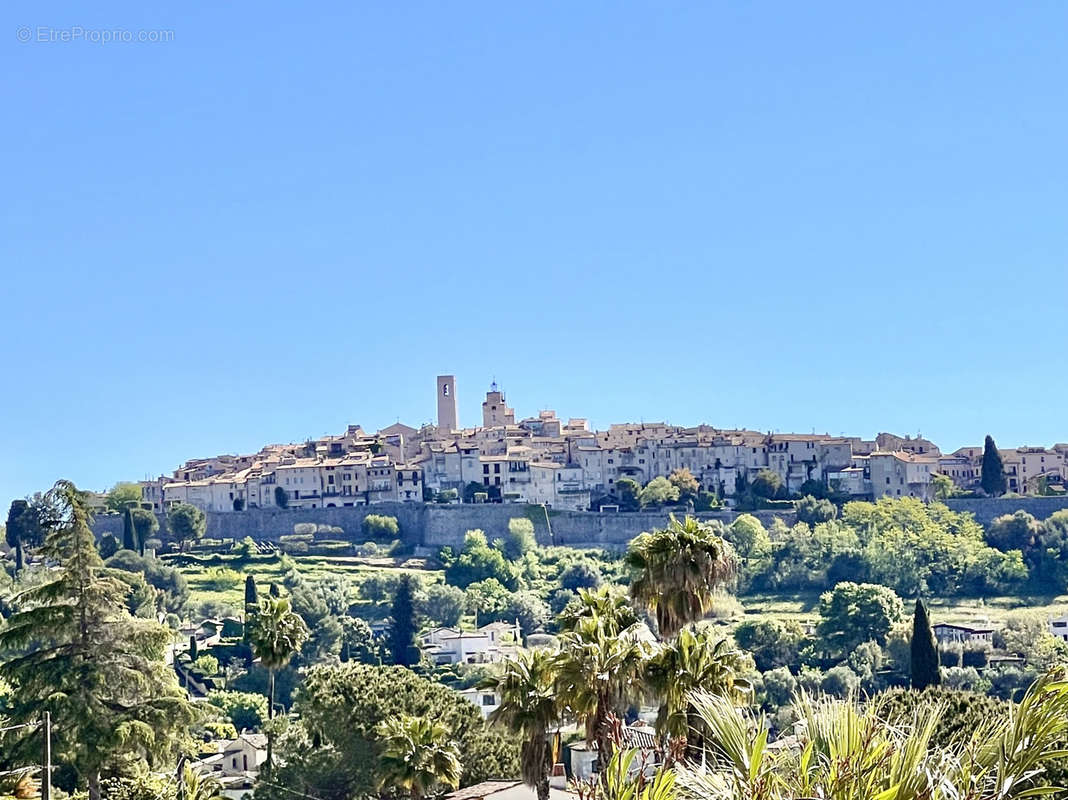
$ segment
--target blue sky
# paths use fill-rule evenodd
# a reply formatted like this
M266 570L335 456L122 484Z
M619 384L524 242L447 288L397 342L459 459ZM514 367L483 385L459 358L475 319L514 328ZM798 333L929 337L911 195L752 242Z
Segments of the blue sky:
M92 489L173 469L180 460L342 430L433 419L435 374L456 373L463 423L476 423L483 391L495 375L521 416L547 407L600 424L639 419L873 436L878 430L925 434L949 450L992 433L1004 445L1066 441L1064 362L1068 187L1066 86L1068 7L1062 3L899 3L871 9L852 3L318 3L115 3L102 0L90 9L50 2L8 2L0 9L4 174L0 219L0 347L5 379L0 396L0 503L67 478ZM76 30L173 30L168 43L38 41Z

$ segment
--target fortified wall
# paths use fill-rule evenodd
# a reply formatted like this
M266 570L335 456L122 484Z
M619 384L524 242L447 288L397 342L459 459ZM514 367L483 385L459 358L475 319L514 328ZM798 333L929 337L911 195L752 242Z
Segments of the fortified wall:
M561 545L622 550L630 540L644 531L665 526L669 519L669 512L602 513L546 510L543 506L518 504L480 504L444 505L413 503L380 503L367 506L309 509L250 509L239 512L206 512L207 537L239 540L247 536L257 540L277 540L280 536L293 533L294 525L303 522L343 528L344 538L356 542L366 541L360 525L368 514L396 516L404 543L436 550L444 546L461 547L467 530L482 529L490 539L503 533L512 517L525 517L534 524L536 540L542 545ZM110 532L121 539L123 522L120 515L99 516L93 526L98 537ZM717 519L729 524L738 514L724 511L696 514L701 519ZM793 513L756 512L766 525L777 515L790 525L795 521Z
M1068 509L1068 497L1042 497L986 498L967 498L945 500L946 505L954 511L973 513L979 523L985 526L1000 516L1022 510L1042 521L1058 511Z

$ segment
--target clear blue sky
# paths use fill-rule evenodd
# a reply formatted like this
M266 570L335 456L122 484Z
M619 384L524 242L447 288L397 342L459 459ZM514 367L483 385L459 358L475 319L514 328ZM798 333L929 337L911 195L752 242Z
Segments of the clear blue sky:
M0 10L3 178L0 301L0 504L66 477L93 489L170 470L181 460L343 430L433 419L435 374L457 374L462 423L475 424L486 385L496 375L520 416L547 407L600 424L639 419L873 436L878 430L927 434L947 449L978 442L989 431L1005 446L1066 441L1065 305L1068 298L1067 4L940 1L863 8L854 3L440 3L113 3L90 4L8 1ZM52 30L173 30L170 43L18 42L21 27Z

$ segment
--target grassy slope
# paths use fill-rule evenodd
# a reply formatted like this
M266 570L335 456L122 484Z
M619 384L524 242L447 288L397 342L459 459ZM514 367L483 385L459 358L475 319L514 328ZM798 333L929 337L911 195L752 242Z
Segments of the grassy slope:
M241 582L229 589L220 590L204 584L211 583L210 573L211 567L187 566L179 568L189 583L191 608L205 602L223 603L239 610L244 602L244 576L253 573L262 593L266 592L267 584L281 580L284 569L280 562L272 563L259 563L246 567L236 567L235 571L241 574ZM430 580L442 575L441 571L399 566L387 559L368 560L351 557L295 556L293 560L301 574L311 581L332 575L340 575L355 579L360 575L376 571L417 573Z
M1037 612L1047 616L1059 616L1068 612L1068 595L1044 596L1003 596L980 599L964 598L934 598L929 600L932 622L977 623L991 622L998 625L1013 611L1026 611ZM815 621L818 616L819 592L794 594L755 594L739 598L748 618L763 617L804 621Z

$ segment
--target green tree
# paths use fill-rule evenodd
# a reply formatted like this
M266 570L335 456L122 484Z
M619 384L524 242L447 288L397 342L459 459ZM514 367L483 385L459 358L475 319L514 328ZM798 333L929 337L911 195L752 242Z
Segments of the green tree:
M705 523L688 516L682 523L673 516L667 527L640 535L630 543L625 560L634 576L630 589L632 598L655 614L660 635L670 639L685 625L703 618L712 608L716 591L734 575L735 563L733 548L722 538L723 528L721 523Z
M956 493L956 488L952 479L947 475L940 473L934 473L931 479L934 495L937 500L944 500L952 498Z
M981 467L981 487L986 494L996 496L1004 494L1007 488L1007 481L1005 475L1003 461L992 436L986 435L984 443L984 449Z
M132 508L132 515L138 546L138 553L143 556L145 552L146 543L155 537L160 527L156 514L149 510L141 508Z
M987 527L985 537L988 544L1002 551L1019 550L1024 554L1026 560L1030 562L1034 553L1043 543L1043 525L1034 516L1024 511L1020 510L1012 514L1008 514L997 517Z
M290 599L270 597L262 601L257 611L248 622L248 639L254 655L268 671L268 719L274 719L275 673L286 666L308 638L309 632L304 620L291 609ZM267 770L272 767L273 731L268 731Z
M83 495L72 483L60 480L49 494L62 515L48 532L42 552L62 566L52 579L21 594L18 608L0 632L0 649L13 655L0 668L0 676L16 687L5 714L15 723L35 723L44 711L50 711L54 722L54 752L87 781L91 800L101 800L100 774L103 769L141 760L151 764L171 755L181 739L181 733L198 715L177 685L175 674L164 665L163 654L171 633L154 622L131 617L125 604L129 587L104 566L97 552ZM8 752L31 747L35 753L40 738L35 730L19 743L4 743Z
M639 622L639 617L622 590L615 586L602 586L598 590L580 589L577 598L567 605L558 618L558 627L563 631L575 631L582 621L591 619L611 637L619 635Z
M657 733L664 739L688 739L694 754L698 755L702 739L700 720L690 700L693 693L699 691L711 692L733 697L749 686L737 676L743 666L742 654L732 648L727 640L715 637L707 630L695 631L686 627L669 643L662 645L646 665L647 680L659 702L659 709L656 724Z
M198 772L188 765L184 765L182 769L182 782L183 790L175 800L223 800L222 790L218 781L211 776Z
M142 500L142 492L139 483L121 482L115 484L105 497L105 505L108 510L117 513L123 513L127 508L139 506Z
M482 622L495 617L503 610L510 600L511 594L499 581L493 578L489 578L469 585L465 591L465 608L474 615L476 626Z
M281 486L276 486L274 490L274 497L275 505L279 508L284 509L288 508L289 499L288 492Z
M421 800L438 792L441 786L455 789L459 784L462 769L457 746L450 738L448 728L425 717L404 716L382 721L376 731L381 743L379 789L405 789L413 800Z
M197 541L204 535L206 528L206 519L204 513L199 508L187 503L178 503L170 509L168 516L168 522L171 532L183 551L187 543Z
M733 635L739 647L750 653L758 670L763 672L782 667L798 667L800 658L800 648L805 636L801 627L796 621L781 621L773 619L745 620L735 628Z
M101 537L99 547L99 553L102 559L106 560L112 557L121 547L119 540L114 535L109 533Z
M837 510L833 503L826 499L818 499L812 496L805 496L794 504L798 521L811 525L832 521L837 515Z
M573 629L560 635L560 649L557 659L557 693L564 714L577 719L584 725L587 745L597 745L600 760L603 765L612 753L611 716L621 717L626 708L644 692L643 676L650 649L636 636L636 625L611 635L596 617L587 617L579 620Z
M448 584L466 589L470 584L492 578L496 579L505 587L511 591L517 589L517 577L501 552L488 544L484 533L480 530L471 530L466 533L462 552L445 570L445 579Z
M637 511L640 507L640 496L642 489L641 485L637 482L630 478L622 477L617 480L615 484L615 494L619 506L622 511Z
M250 574L246 576L244 591L244 602L246 615L253 613L259 604L258 590L254 576Z
M774 471L767 469L761 469L753 480L750 489L754 496L765 499L772 499L776 497L783 485L780 476Z
M573 591L577 591L582 588L595 589L601 585L602 579L602 574L596 563L586 557L575 561L563 569L559 575L558 582L561 588Z
M381 658L378 645L369 624L364 620L347 616L339 618L342 630L342 645L340 653L340 661L345 662L353 661L365 664L381 664Z
M8 546L15 548L16 554L16 572L21 572L24 566L24 548L37 534L37 519L29 502L25 500L15 500L10 504L5 531L5 538Z
M821 596L819 609L821 618L816 631L832 654L847 654L864 642L871 641L883 645L895 623L902 618L903 612L901 600L892 590L880 585L848 582L841 582L831 591L825 593Z
M388 633L387 646L393 663L402 666L410 666L418 663L420 656L415 640L419 628L415 598L415 582L411 575L404 574L398 582L391 609L391 620Z
M208 695L208 702L219 709L233 724L236 730L258 730L268 718L268 706L267 699L260 693L219 690L212 690Z
M738 554L742 559L744 564L748 566L751 561L767 558L771 551L771 542L767 531L757 517L747 513L740 515L729 525L724 533L725 538L732 544Z
M536 790L538 800L549 800L549 776L552 766L552 749L549 743L550 732L561 723L560 710L556 695L556 655L544 649L519 651L515 659L507 659L501 672L483 679L478 688L496 691L500 697L500 703L490 716L491 722L505 727L519 738L521 773L525 783Z
M376 514L369 514L361 521L361 530L363 535L371 539L396 539L399 535L399 525L396 517Z
M418 675L406 668L373 666L350 662L336 666L314 665L307 672L294 709L298 718L281 744L279 763L271 782L285 789L257 786L256 794L270 800L292 800L291 789L299 787L305 794L326 800L347 800L377 796L378 766L382 745L376 729L381 721L407 715L425 718L446 726L449 740L457 743L464 786L491 779L519 778L518 743L510 734L486 723L475 706L448 687Z
M915 606L910 652L911 674L911 688L921 691L931 686L938 686L941 682L939 655L936 641L931 627L927 608L921 600L917 598Z
M665 504L677 502L680 496L680 490L666 478L659 476L649 481L639 494L639 502L642 507L657 507Z
M699 483L697 479L688 468L682 467L672 471L668 477L668 481L678 490L678 500L682 502L689 502L695 500L700 489Z
M134 552L139 550L137 532L132 513L132 508L128 505L123 512L123 548Z
M509 520L507 533L504 538L503 555L512 562L520 559L528 552L532 551L536 546L534 525L532 521L524 517L517 517Z
M454 627L459 624L465 608L466 600L465 592L457 587L440 584L433 584L426 589L426 600L424 606L424 614L435 626Z

